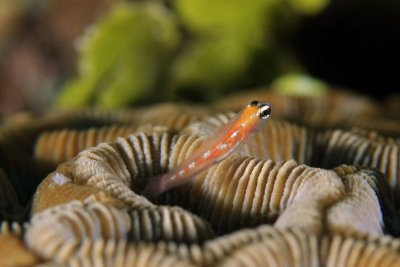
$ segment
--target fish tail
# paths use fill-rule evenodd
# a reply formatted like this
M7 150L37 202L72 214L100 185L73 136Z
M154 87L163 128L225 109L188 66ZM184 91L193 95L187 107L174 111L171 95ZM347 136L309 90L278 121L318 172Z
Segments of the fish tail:
M165 180L164 176L166 175L160 175L150 179L145 187L141 192L141 196L142 195L151 200L154 200L158 198L161 194L165 192L165 190L163 182Z

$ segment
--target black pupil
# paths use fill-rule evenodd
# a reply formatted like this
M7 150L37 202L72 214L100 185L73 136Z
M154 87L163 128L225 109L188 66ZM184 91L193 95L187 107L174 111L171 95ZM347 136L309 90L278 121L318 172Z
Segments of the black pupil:
M262 112L262 117L266 117L270 115L270 110L268 107L266 110L265 108Z

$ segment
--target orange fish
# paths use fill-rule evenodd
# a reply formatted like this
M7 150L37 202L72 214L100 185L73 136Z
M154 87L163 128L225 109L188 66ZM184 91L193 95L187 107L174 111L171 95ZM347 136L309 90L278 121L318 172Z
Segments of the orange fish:
M157 197L166 191L187 182L197 174L228 157L242 142L254 133L271 114L271 109L270 104L256 101L253 101L245 107L245 109L235 116L228 122L216 131L215 135L211 136L205 140L203 142L197 150L180 164L168 173L157 177L151 180L143 191L143 195L153 199Z

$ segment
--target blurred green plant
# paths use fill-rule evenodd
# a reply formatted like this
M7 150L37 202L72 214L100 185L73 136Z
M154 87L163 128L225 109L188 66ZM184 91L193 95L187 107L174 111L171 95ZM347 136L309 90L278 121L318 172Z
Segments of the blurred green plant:
M327 4L327 0L250 0L246 1L234 0L173 0L169 1L142 1L130 3L118 3L103 20L96 24L81 40L78 72L78 76L67 83L62 90L56 103L56 107L80 107L90 105L105 107L120 107L135 103L142 103L181 98L211 100L236 87L256 83L268 84L278 74L299 69L298 65L289 52L279 47L275 39L276 31L284 31L289 29L299 15L319 12Z
M271 87L275 92L286 95L297 96L319 96L323 95L328 92L328 85L322 81L313 77L304 74L296 73L291 73L280 76L272 82Z
M178 46L180 38L178 27L173 15L162 5L157 2L142 2L133 4L124 3L116 5L107 17L97 25L93 27L80 43L79 77L70 81L62 91L57 104L63 107L78 107L93 104L103 107L117 107L126 105L133 101L139 101L151 97L157 97L157 90L156 85L164 70L169 59Z

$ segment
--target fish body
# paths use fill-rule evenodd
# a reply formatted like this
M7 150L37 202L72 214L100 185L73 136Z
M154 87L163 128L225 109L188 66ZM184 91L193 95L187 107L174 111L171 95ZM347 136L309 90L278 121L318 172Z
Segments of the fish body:
M204 140L198 149L174 169L167 173L150 180L142 194L150 198L155 198L171 188L178 186L188 181L197 174L228 157L242 142L254 133L271 114L271 109L270 104L256 101L253 101L244 108L244 110L235 116L228 122L217 130L215 134Z

